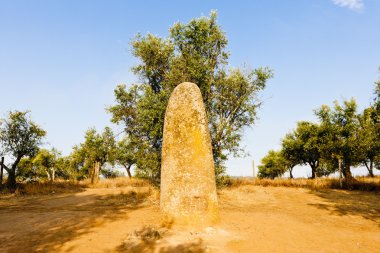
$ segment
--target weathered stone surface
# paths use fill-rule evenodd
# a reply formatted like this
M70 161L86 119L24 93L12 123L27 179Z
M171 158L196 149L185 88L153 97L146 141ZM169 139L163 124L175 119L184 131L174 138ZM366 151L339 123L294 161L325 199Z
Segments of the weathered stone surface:
M201 93L197 85L185 81L176 87L170 97L165 116L162 153L161 182L161 198L160 202L163 213L175 219L175 221L190 224L208 224L213 223L218 220L219 216L217 200L215 176L210 134L208 127L206 114Z

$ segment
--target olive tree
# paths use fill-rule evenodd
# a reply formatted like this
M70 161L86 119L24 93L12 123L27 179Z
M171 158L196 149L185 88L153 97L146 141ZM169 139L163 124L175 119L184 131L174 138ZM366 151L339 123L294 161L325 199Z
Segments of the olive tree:
M324 105L315 111L321 122L321 126L324 130L324 135L327 141L323 146L323 156L325 161L338 163L336 161L340 160L342 163L342 170L343 176L347 179L352 180L351 167L360 164L360 152L357 151L360 149L360 142L358 133L359 123L359 119L357 115L357 105L355 99L350 100L345 100L342 105L335 101L333 109L326 105Z
M285 160L282 155L280 151L269 150L267 155L263 157L261 161L261 165L258 166L258 177L261 178L268 178L273 179L281 176L285 173L288 168Z
M295 134L291 133L288 133L282 140L282 145L281 154L288 169L290 179L291 178L293 178L293 168L297 165L302 165L303 163L302 157L303 153L302 144L300 140L296 138Z
M60 158L60 154L55 148L51 149L53 150L41 149L39 151L33 159L32 162L32 166L38 167L47 177L49 181L54 181L56 176L57 171L57 167L58 159Z
M7 184L9 189L14 190L16 186L16 170L19 163L22 158L27 156L32 157L37 153L44 137L46 135L46 131L45 131L30 119L28 111L10 111L5 119L1 119L0 124L0 135L1 153L9 156L13 158L11 165L3 165L8 174Z
M74 147L74 155L78 157L76 163L81 163L82 169L87 170L92 184L98 181L100 171L103 165L107 162L113 164L115 160L116 148L116 144L113 132L109 127L106 127L102 133L98 133L95 128L90 128L85 135L85 141L77 147Z
M112 122L124 125L126 138L137 145L133 147L134 151L137 175L151 178L159 182L160 173L162 140L164 117L170 94L177 85L185 81L195 82L201 90L208 118L217 177L224 173L224 163L229 155L239 156L244 153L240 145L243 129L254 124L257 112L261 102L258 96L259 92L265 88L267 80L273 76L269 68L259 68L252 70L243 68L227 69L229 53L226 49L228 42L226 35L217 23L217 14L213 11L209 17L203 17L191 20L188 24L176 23L171 27L167 38L161 38L151 34L136 36L131 43L133 55L139 59L139 64L131 70L139 77L140 82L129 86L123 85L117 86L115 90L116 104L107 109L112 115Z

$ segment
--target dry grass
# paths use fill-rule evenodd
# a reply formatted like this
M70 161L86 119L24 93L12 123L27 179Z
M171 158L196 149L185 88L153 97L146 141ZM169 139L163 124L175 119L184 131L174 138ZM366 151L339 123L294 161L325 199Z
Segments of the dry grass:
M243 177L237 178L231 178L227 183L227 187L237 187L245 185L255 185L267 187L267 186L278 187L286 187L305 188L317 190L322 189L344 189L351 190L374 191L380 191L380 177L378 176L373 178L369 177L358 177L352 181L348 181L342 180L342 182L336 178L326 178L306 179L302 178L294 179L269 179L247 178Z
M77 181L55 180L54 182L48 181L23 182L19 183L15 192L13 193L17 196L22 195L38 195L57 194L79 192L84 190L84 188L108 188L131 187L145 187L152 188L151 183L147 180L140 179L134 178L130 179L126 177L119 177L117 178L100 180L97 184L90 184L90 180ZM9 190L5 188L0 189L0 194L6 195L10 194Z
M130 186L133 187L146 187L151 186L151 184L148 180L135 178L121 177L116 177L118 178L114 178L101 180L95 184L90 184L90 180L86 180L82 181L82 184L86 185L86 187L93 188L114 188Z
M55 182L47 181L42 181L40 182L32 182L20 183L17 188L15 192L15 195L44 195L48 194L69 193L83 191L85 187L84 185L78 182L74 181L53 181Z
M134 178L130 179L126 177L119 177L117 178L100 180L98 183L92 185L88 180L80 181L67 181L59 180L52 182L48 181L20 183L15 193L16 196L21 195L38 195L57 194L79 192L84 190L84 188L117 188L121 187L144 188L142 192L149 191L149 195L153 203L159 200L159 190L153 186L148 180ZM250 185L278 187L288 187L305 188L317 190L322 189L342 189L368 191L380 191L380 176L375 177L357 177L355 180L348 182L344 180L341 182L336 178L326 178L306 179L302 178L294 179L265 179L238 177L240 178L230 178L226 180L225 184L228 187L237 187L246 185ZM140 192L137 188L134 192L135 196L130 196L135 197L140 197ZM9 194L9 192L4 188L0 194Z

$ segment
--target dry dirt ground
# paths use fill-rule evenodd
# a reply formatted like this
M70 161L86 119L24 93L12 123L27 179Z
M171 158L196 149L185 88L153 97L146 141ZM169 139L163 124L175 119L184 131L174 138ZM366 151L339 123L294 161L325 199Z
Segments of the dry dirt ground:
M95 189L86 189L78 193L20 197L4 196L0 198L0 252L177 252L380 252L380 194L376 193L331 190L315 191L297 188L242 186L237 188L221 190L219 194L221 220L219 224L205 228L191 228L172 225L160 217L158 201L158 192L148 187L130 187Z

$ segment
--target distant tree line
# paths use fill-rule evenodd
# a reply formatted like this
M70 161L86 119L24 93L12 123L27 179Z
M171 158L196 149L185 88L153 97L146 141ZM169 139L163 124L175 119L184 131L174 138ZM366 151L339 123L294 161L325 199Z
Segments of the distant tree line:
M84 143L74 147L72 154L68 156L63 156L54 147L50 150L41 148L46 131L29 118L30 111L10 111L6 118L0 120L0 156L6 156L7 160L1 165L7 173L7 187L12 190L15 190L17 181L32 180L48 180L53 181L57 178L68 179L81 179L92 176L105 162L114 162L117 158L117 152L114 152L115 146L113 132L107 127L102 134L97 134L95 130L91 129L86 132Z
M285 172L289 172L290 178L293 178L292 169L297 165L308 165L311 169L311 178L329 175L338 171L348 180L352 179L351 167L364 166L368 171L368 175L373 177L375 168L380 170L380 80L375 83L375 96L371 105L360 113L357 112L357 105L354 99L344 101L340 105L336 100L333 109L326 105L322 105L319 109L315 110L315 114L319 121L316 123L305 121L298 122L296 129L287 134L282 140L282 148L278 151L270 150L266 156L262 159L259 169L258 176L262 178L273 178L282 176Z
M115 165L119 165L125 168L130 178L131 176L131 167L134 163L126 146L131 145L125 139L117 141L113 132L109 127L105 127L102 133L98 133L93 127L86 131L83 142L73 147L71 154L67 156L62 156L60 152L55 148L49 149L41 148L46 133L47 132L30 119L30 112L10 111L6 118L0 120L0 156L6 155L7 159L2 165L7 173L7 180L6 184L9 189L16 190L16 181L35 181L46 180L53 181L57 178L68 180L80 180L88 178L95 184L101 174L105 177L115 177L119 175L118 171L114 169Z

